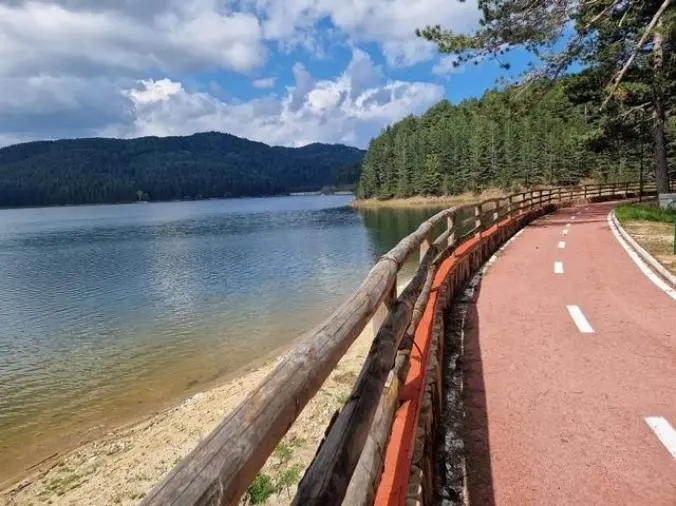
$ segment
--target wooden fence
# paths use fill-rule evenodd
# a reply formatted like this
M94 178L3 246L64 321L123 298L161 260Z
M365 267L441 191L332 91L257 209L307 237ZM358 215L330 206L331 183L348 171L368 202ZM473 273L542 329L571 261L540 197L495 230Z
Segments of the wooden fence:
M513 226L501 230L511 234L535 216L567 202L636 196L639 189L638 182L560 188L536 189L443 210L430 218L378 260L358 289L322 324L303 335L279 364L238 407L157 485L143 501L143 505L227 505L236 504L278 443L370 320L378 331L350 396L333 423L299 485L293 504L303 505L370 504L373 500L383 464L382 451L390 435L395 411L399 403L399 384L402 373L408 367L409 355L402 342L410 344L430 298L439 268L443 261L462 249L464 243L481 241L508 222ZM418 249L420 253L419 267L405 289L397 296L397 275L403 264ZM655 184L645 184L642 190L643 195L656 194ZM433 230L441 226L445 229L437 238L432 237ZM359 462L360 473L353 473Z

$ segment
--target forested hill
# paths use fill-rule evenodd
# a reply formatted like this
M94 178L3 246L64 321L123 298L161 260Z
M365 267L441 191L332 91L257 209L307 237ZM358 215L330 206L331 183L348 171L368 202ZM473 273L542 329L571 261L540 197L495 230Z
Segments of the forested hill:
M578 182L582 177L591 176L601 180L637 178L638 162L631 145L625 142L622 152L614 152L611 146L595 147L593 126L586 118L585 107L570 103L564 84L559 83L551 89L535 86L524 89L515 87L502 91L489 91L480 99L467 100L455 106L443 100L419 117L410 116L391 126L371 142L363 163L359 192L361 198L383 198L425 195L455 194L490 187L508 188L541 184L565 184Z
M343 186L356 183L359 177L359 164L365 153L361 150L343 145L312 144L299 148L274 147L227 134L211 132L182 137L119 139L98 138L32 142L0 148L0 207L130 202L140 200L158 201L180 199L267 195L299 191L314 191L326 186Z

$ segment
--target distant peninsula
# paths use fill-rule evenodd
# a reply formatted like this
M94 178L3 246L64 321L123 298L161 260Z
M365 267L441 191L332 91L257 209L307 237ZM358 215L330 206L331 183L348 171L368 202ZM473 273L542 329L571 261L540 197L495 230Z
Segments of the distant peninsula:
M140 201L165 201L250 196L262 196L328 190L352 190L359 179L361 162L365 152L357 148L339 144L310 144L299 148L277 147L223 133L209 132L186 136L164 137L147 137L132 139L92 138L30 142L0 148L0 208L107 203L122 203Z

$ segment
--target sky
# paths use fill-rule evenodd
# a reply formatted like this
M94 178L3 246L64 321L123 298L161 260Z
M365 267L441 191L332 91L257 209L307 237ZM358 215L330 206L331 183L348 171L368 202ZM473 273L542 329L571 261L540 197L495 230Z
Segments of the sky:
M502 73L495 61L487 60L460 70L452 65L452 56L438 54L434 45L415 37L414 29L435 23L464 34L478 27L479 14L475 0L213 0L68 0L36 1L0 0L0 146L32 140L98 136L121 137L184 135L202 131L221 131L275 145L298 146L314 142L343 143L364 148L384 127L410 114L419 114L443 98L456 103L466 97L480 96ZM515 70L523 62L515 55Z

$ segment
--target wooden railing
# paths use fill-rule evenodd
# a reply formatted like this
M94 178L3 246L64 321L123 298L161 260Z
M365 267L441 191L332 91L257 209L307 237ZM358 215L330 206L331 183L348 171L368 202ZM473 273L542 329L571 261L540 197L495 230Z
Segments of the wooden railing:
M634 196L639 190L638 182L559 188L536 189L444 210L427 220L378 260L358 289L322 324L303 335L279 364L236 409L158 484L142 502L146 505L225 505L236 504L278 443L354 341L372 319L377 332L371 348L349 398L331 426L299 486L293 503L301 505L367 504L372 499L382 463L378 448L382 448L391 430L392 414L397 404L396 389L387 388L387 395L383 395L385 385L397 380L400 369L406 366L407 355L398 351L403 340L414 333L427 303L438 266L464 242L510 218L530 215L576 199L598 199ZM403 264L417 249L420 253L419 265L413 277L401 294L397 295L397 275ZM353 473L361 457L360 467L373 468L371 473ZM655 184L645 184L642 194L655 194ZM445 229L437 238L432 237L433 229L443 224Z

